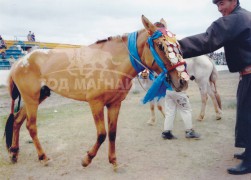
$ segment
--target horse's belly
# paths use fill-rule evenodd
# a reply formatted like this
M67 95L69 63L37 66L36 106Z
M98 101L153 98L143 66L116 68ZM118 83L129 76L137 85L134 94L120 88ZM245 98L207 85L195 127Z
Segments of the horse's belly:
M83 78L71 76L63 76L59 77L53 76L49 76L51 77L47 77L41 81L45 81L42 84L47 86L53 91L56 93L69 98L82 101L87 101L98 98L102 97L106 101L110 101L110 99L114 99L115 96L120 96L120 93L123 97L123 94L128 92L132 85L130 81L126 81L124 82L120 80L113 80L115 79L106 80L99 78Z

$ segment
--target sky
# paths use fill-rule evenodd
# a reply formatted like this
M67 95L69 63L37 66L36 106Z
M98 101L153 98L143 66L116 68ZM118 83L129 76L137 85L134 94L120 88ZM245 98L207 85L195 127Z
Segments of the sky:
M29 31L33 31L36 37L36 41L86 45L93 43L98 40L111 36L121 35L139 30L144 28L141 19L142 14L146 16L153 23L158 21L163 17L167 23L168 29L180 38L204 32L210 24L221 16L216 7L211 0L152 0L154 1L146 0L0 0L1 4L0 17L0 35L7 40L25 40ZM241 6L251 12L251 0L240 0Z

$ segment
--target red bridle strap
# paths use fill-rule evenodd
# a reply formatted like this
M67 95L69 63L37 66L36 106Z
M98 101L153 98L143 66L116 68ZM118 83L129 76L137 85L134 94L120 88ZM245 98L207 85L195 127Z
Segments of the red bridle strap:
M168 69L168 71L172 71L173 70L177 67L183 65L187 64L186 63L184 60L183 62L179 62L171 67L171 68Z

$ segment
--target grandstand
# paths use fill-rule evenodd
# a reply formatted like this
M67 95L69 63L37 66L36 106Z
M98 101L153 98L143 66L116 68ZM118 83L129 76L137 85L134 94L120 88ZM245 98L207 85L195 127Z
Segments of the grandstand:
M0 55L0 70L6 70L10 69L11 66L9 60L11 56L16 60L21 57L25 55L27 53L27 49L28 50L35 47L37 49L44 49L63 48L77 48L81 46L79 45L64 44L56 43L37 42L21 41L5 40L6 46L7 44L7 49L5 50L1 49L0 52L5 51L5 56L4 60Z

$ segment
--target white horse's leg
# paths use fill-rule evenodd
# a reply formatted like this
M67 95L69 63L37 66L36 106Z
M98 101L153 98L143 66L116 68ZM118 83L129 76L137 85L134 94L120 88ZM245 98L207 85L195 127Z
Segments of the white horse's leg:
M220 120L222 117L222 111L219 106L218 102L216 98L216 93L218 93L214 91L210 85L208 85L208 93L211 98L215 109L216 115L216 120Z
M202 121L204 119L206 106L207 100L208 99L206 87L204 86L199 86L200 91L201 95L201 104L202 102L201 107L201 109L200 114L197 119L200 121Z
M154 125L155 123L156 118L155 117L155 112L154 107L155 103L154 100L150 102L150 104L151 116L147 123L149 125Z
M165 114L163 110L163 109L164 100L163 102L164 98L163 98L161 99L157 102L157 107L159 111L160 111L164 118L165 118Z

